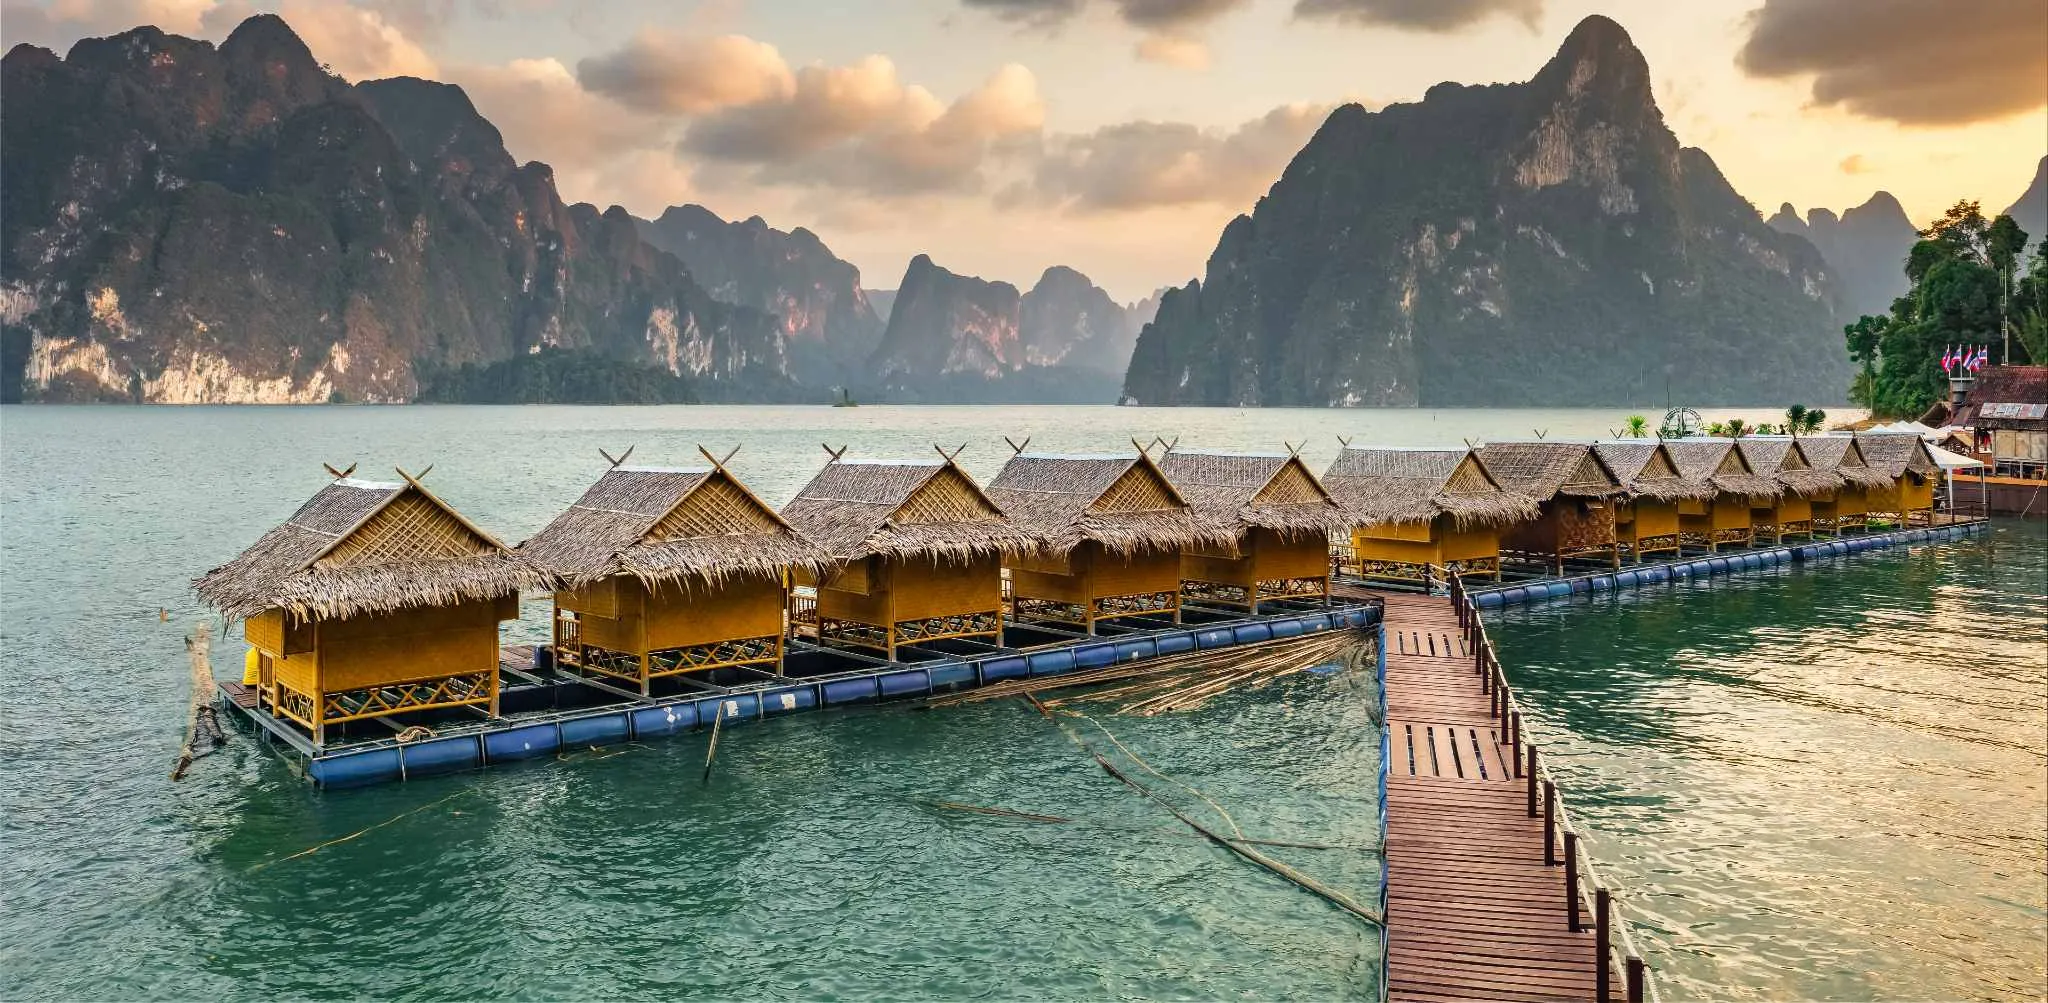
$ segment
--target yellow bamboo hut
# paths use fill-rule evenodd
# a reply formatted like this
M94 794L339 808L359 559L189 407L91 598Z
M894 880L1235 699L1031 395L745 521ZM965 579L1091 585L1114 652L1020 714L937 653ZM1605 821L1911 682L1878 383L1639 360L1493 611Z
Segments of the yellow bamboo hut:
M1002 554L1028 542L999 506L955 461L958 451L931 461L845 459L843 446L812 481L782 510L783 517L831 555L831 568L816 581L813 609L799 600L791 609L793 622L814 628L821 643L873 649L894 660L899 645L948 638L971 638L1000 643L1003 627Z
M315 494L290 517L229 562L193 582L199 596L231 618L243 619L245 639L256 652L258 705L306 729L316 747L325 743L330 730L357 721L432 709L474 706L495 717L499 687L499 622L517 617L520 589L545 585L547 579L518 560L502 543L466 519L401 469L398 483L357 479L352 466Z
M1748 547L1755 542L1751 511L1754 504L1775 499L1782 491L1776 480L1756 475L1732 439L1713 437L1689 437L1663 440L1683 479L1713 486L1715 495L1707 499L1680 502L1680 543L1717 553L1722 547Z
M1256 615L1263 601L1310 598L1328 602L1330 537L1349 528L1349 518L1294 452L1268 454L1216 452L1172 447L1158 461L1161 470L1201 518L1231 533L1234 541L1227 547L1194 547L1181 553L1180 586L1182 598L1241 608Z
M1356 447L1347 444L1322 478L1325 486L1351 517L1350 553L1339 558L1344 570L1368 579L1419 583L1429 568L1457 571L1468 577L1500 578L1500 534L1507 525L1539 519L1540 509L1532 499L1503 489L1472 449Z
M1883 475L1889 482L1883 486L1868 488L1863 492L1867 518L1900 526L1929 524L1932 520L1934 483L1941 471L1924 441L1916 434L1859 434L1856 441L1863 457L1871 469Z
M1629 491L1615 502L1616 540L1621 553L1639 563L1647 556L1661 554L1676 555L1681 552L1680 529L1680 508L1684 503L1710 501L1717 492L1709 483L1682 478L1676 463L1661 439L1622 439L1595 442L1594 449Z
M1477 450L1482 461L1504 489L1532 498L1540 506L1538 519L1513 524L1502 537L1502 556L1550 566L1561 576L1568 560L1600 560L1618 568L1621 556L1616 535L1615 504L1626 492L1624 485L1590 444L1552 441L1489 443Z
M627 466L630 448L612 464L578 500L517 549L523 560L557 580L552 635L558 665L625 681L647 695L657 679L742 666L780 673L785 649L783 622L787 578L793 570L817 571L825 566L828 555L800 534L732 474L723 461L700 449L707 463L679 466Z
M1756 475L1773 478L1781 488L1781 493L1772 499L1752 503L1751 518L1755 539L1777 545L1788 537L1813 537L1813 499L1820 497L1834 498L1844 483L1838 471L1817 469L1809 459L1800 440L1789 436L1746 436L1738 441L1738 447Z
M1837 536L1867 528L1865 492L1871 488L1888 488L1892 482L1885 474L1870 467L1865 460L1854 436L1833 434L1801 438L1800 445L1807 459L1816 470L1835 472L1841 483L1834 491L1811 496L1813 532L1817 535Z
M1092 634L1101 621L1132 617L1180 618L1181 554L1187 550L1216 550L1233 545L1236 534L1199 518L1185 498L1142 449L1130 454L1050 454L1025 452L1026 439L989 486L989 494L1029 538L1029 547L1013 552L1009 560L1012 611L1017 618L1075 625Z

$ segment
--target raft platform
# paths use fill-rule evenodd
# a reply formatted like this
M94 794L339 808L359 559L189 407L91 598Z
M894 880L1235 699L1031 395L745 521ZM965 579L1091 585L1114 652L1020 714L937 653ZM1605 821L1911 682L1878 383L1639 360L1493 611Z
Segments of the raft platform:
M1801 543L1754 547L1725 553L1688 556L1675 560L1637 564L1561 578L1553 577L1483 586L1467 581L1474 602L1479 608L1490 609L1595 593L1635 589L1651 585L1707 578L1770 567L1811 564L1870 551L1920 543L1949 541L1984 532L1989 522L1982 518L1960 517L1931 526L1875 531L1854 536ZM1355 592L1359 583L1347 580Z
M781 675L748 667L728 667L694 678L662 679L666 691L647 696L552 664L547 647L513 646L501 651L500 718L466 706L330 726L328 743L317 747L303 731L258 709L253 692L237 681L219 683L218 705L281 754L294 769L320 788L357 787L554 756L565 751L668 737L833 707L913 699L1030 677L1053 676L1187 652L1255 644L1339 629L1376 627L1382 614L1376 599L1268 602L1256 616L1191 604L1183 606L1180 625L1165 617L1134 617L1100 625L1093 637L1039 622L1007 623L1003 647L958 637L899 646L897 661L792 638Z

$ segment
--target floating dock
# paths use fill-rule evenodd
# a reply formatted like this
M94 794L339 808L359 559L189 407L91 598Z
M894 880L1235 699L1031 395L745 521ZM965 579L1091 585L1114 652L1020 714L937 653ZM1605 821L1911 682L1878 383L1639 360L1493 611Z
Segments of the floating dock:
M220 700L316 785L327 788L356 787L553 756L562 751L655 739L833 707L918 698L1022 678L1059 675L1185 652L1251 645L1338 629L1375 627L1380 607L1369 598L1331 603L1266 603L1260 616L1186 606L1181 625L1168 618L1130 618L1090 636L1041 625L1009 624L1004 635L1017 646L1000 646L957 638L899 646L896 661L800 641L792 642L782 675L744 667L716 670L704 680L677 681L683 691L647 697L552 665L545 648L509 648L500 667L510 681L501 692L501 716L492 720L460 707L439 714L424 726L373 719L336 730L340 740L316 747L301 731L259 709L251 691L238 682L220 683Z

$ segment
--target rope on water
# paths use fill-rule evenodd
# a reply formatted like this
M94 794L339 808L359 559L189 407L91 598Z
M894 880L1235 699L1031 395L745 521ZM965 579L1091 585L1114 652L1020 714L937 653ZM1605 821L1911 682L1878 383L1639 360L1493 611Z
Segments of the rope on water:
M259 863L250 869L250 874L294 859L307 856L327 847L354 840L370 832L392 824L410 816L474 792L476 788L470 787L433 802L419 806L347 835L320 843L285 857Z

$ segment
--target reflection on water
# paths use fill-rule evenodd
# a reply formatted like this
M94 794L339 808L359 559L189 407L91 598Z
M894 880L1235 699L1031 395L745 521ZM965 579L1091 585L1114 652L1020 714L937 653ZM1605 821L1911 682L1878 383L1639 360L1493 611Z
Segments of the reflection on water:
M1307 438L1311 466L1327 465L1338 432L1387 443L1442 444L1542 427L1555 436L1594 435L1621 423L1618 412L1167 410L1095 408L10 408L0 409L0 644L12 670L0 747L0 997L414 997L1358 998L1377 991L1377 939L1351 917L1193 837L1098 770L1065 733L1010 705L836 713L769 722L723 735L713 782L702 784L703 738L365 791L319 794L243 739L178 785L164 779L181 737L190 577L227 559L318 487L318 462L437 466L431 485L469 516L511 541L535 531L597 475L599 445L654 463L688 460L696 443L745 446L734 467L772 503L788 498L820 465L819 440L882 456L970 442L964 463L984 477L1002 463L1004 433L1050 449L1097 450L1162 431L1203 447L1254 448ZM2004 526L1989 542L1866 555L1824 572L1777 572L1505 614L1496 634L1608 864L1649 918L1657 963L1693 998L2011 998L2042 982L2042 532ZM1109 722L1147 760L1204 788L1256 836L1362 847L1372 838L1379 733L1369 700L1343 678L1306 675L1184 715ZM1379 878L1371 851L1275 850L1337 888L1371 890ZM940 799L1076 819L1049 825L943 810ZM530 601L515 633L544 634L546 604Z
M2048 559L2041 524L2002 523L1978 542L1871 553L1813 570L1783 569L1503 612L1493 634L1535 720L1531 728L1568 781L1599 858L1627 892L1645 947L1678 996L1701 999L2039 999L2044 988L2044 924L2048 924L2048 821L2043 782L2048 765L2048 670L2043 617Z

